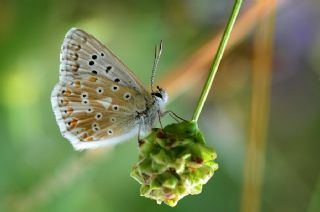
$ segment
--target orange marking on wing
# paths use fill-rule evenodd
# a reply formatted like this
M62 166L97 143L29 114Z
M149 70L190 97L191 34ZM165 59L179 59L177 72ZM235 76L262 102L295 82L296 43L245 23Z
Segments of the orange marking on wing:
M80 80L75 80L74 83L74 87L76 88L80 88L81 86Z
M61 99L60 102L61 105L64 106L68 105L69 101L70 100L65 99Z
M76 72L80 66L78 65L80 64L75 64L71 65L71 67L72 71Z
M65 96L70 96L71 94L71 90L67 89L63 90L62 91L62 95Z
M74 118L69 122L68 121L69 129L72 129L77 126L78 120Z
M88 81L92 82L96 82L97 81L97 77L93 76L90 76L88 79Z
M88 134L89 133L85 132L81 134L83 135L80 136L80 140L82 141L87 139L88 138Z
M88 141L93 141L93 137L89 136L91 137L87 137L83 140Z
M73 108L69 107L67 110L67 114L70 115L72 114L73 110Z

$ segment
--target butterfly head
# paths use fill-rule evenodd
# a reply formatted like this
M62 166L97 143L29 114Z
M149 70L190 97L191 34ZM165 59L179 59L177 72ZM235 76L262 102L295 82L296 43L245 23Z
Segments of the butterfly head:
M160 108L163 108L166 103L168 100L168 95L163 89L158 86L157 87L157 91L152 92L151 94L153 97L155 101L155 102L159 104Z

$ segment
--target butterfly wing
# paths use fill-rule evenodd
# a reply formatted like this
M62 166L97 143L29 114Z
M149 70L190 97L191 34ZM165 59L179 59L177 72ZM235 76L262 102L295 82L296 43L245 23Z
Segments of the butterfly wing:
M137 133L139 121L136 111L143 111L146 107L146 101L151 98L140 82L132 72L108 49L96 39L92 36L79 29L71 29L67 34L61 49L60 64L60 80L53 90L51 98L53 109L62 135L69 140L77 150L92 148L109 145L125 140Z
M60 58L60 80L72 78L76 75L85 77L88 75L95 75L115 81L122 85L133 88L142 94L148 93L140 81L127 66L123 63L103 44L91 35L77 28L72 28L67 32L61 49Z

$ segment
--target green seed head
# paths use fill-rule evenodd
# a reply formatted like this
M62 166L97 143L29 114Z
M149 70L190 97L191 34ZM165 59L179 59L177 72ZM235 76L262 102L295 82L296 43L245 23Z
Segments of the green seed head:
M181 123L168 125L163 129L154 128L149 135L139 142L139 160L132 168L131 176L141 184L140 195L156 200L158 204L165 203L170 206L175 206L180 199L189 194L197 194L201 193L202 187L213 175L218 168L218 164L214 161L216 158L216 154L214 150L206 146L204 138L198 128L196 122L185 121Z

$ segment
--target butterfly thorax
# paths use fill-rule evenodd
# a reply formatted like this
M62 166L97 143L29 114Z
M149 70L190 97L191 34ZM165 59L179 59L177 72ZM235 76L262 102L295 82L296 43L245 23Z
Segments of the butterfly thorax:
M141 135L143 135L149 132L150 132L151 128L153 128L157 119L162 113L164 109L164 107L168 99L168 97L167 93L163 90L159 88L160 89L156 92L152 92L151 95L152 99L146 99L146 101L145 110L141 111L136 111L137 114L136 117L139 120L140 130Z

